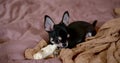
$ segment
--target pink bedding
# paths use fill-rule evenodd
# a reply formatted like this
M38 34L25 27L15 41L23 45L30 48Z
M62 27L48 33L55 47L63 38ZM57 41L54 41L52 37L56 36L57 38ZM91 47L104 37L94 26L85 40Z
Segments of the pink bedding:
M97 26L100 26L105 22L116 17L113 11L114 8L116 8L120 7L120 0L0 0L0 63L61 63L61 62L58 58L54 58L45 60L46 59L38 60L26 60L24 57L24 52L26 48L31 48L33 47L42 39L48 40L48 36L44 29L44 15L48 15L52 17L55 22L55 23L59 23L61 21L63 13L67 10L69 11L70 17L70 22L72 22L75 20L83 20L91 23L95 20L98 20L98 22Z

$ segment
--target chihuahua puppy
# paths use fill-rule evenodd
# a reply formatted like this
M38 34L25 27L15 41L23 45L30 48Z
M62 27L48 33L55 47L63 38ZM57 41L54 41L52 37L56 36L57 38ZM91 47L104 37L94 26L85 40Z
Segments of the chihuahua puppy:
M76 21L70 24L69 23L69 15L68 11L65 11L62 18L61 22L59 24L55 24L53 20L47 15L45 15L44 21L45 19L44 23L44 27L47 32L48 32L49 36L49 43L51 44L55 44L58 46L56 47L63 48L71 48L75 47L78 43L84 42L86 37L94 36L96 33L96 29L95 31L96 22L98 21L94 21L93 24L87 23L89 22L81 21Z

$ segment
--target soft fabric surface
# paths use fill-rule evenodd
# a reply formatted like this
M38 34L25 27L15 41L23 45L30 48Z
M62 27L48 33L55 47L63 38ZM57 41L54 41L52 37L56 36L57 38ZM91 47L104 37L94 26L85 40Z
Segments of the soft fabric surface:
M48 36L46 32L45 33L43 24L44 20L44 15L48 15L52 17L55 22L55 23L59 23L61 20L63 13L67 10L69 11L70 17L70 22L72 22L75 20L83 20L91 23L92 22L95 20L98 20L98 22L97 26L100 26L105 22L116 17L114 14L113 9L119 7L120 7L120 0L98 0L100 1L94 0L0 0L0 63L21 63L28 63L26 62L33 63L61 63L61 61L57 58L50 59L46 60L26 60L24 57L24 52L26 48L31 48L33 47L42 39L48 40Z
M120 18L116 18L118 19L114 19L104 24L98 31L96 35L96 36L88 38L87 38L86 42L84 42L80 44L76 45L78 46L72 49L63 49L60 54L61 58L63 61L63 63L120 63L120 55L119 57L120 53L120 27L118 27L120 24Z

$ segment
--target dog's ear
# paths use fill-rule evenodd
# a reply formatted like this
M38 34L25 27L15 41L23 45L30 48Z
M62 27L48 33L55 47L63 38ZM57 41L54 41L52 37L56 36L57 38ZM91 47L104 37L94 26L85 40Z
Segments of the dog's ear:
M63 23L67 26L69 23L69 15L68 11L65 11L62 18L62 23Z
M54 23L52 19L47 15L45 15L44 20L44 27L46 31L52 31L53 29Z
M92 24L94 28L96 26L97 22L97 20L95 20Z

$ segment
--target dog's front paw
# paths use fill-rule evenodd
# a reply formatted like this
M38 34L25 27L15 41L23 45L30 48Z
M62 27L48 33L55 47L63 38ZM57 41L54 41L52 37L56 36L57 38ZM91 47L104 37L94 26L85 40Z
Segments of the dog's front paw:
M60 53L60 49L56 49L53 53L54 57L58 57L58 56Z

